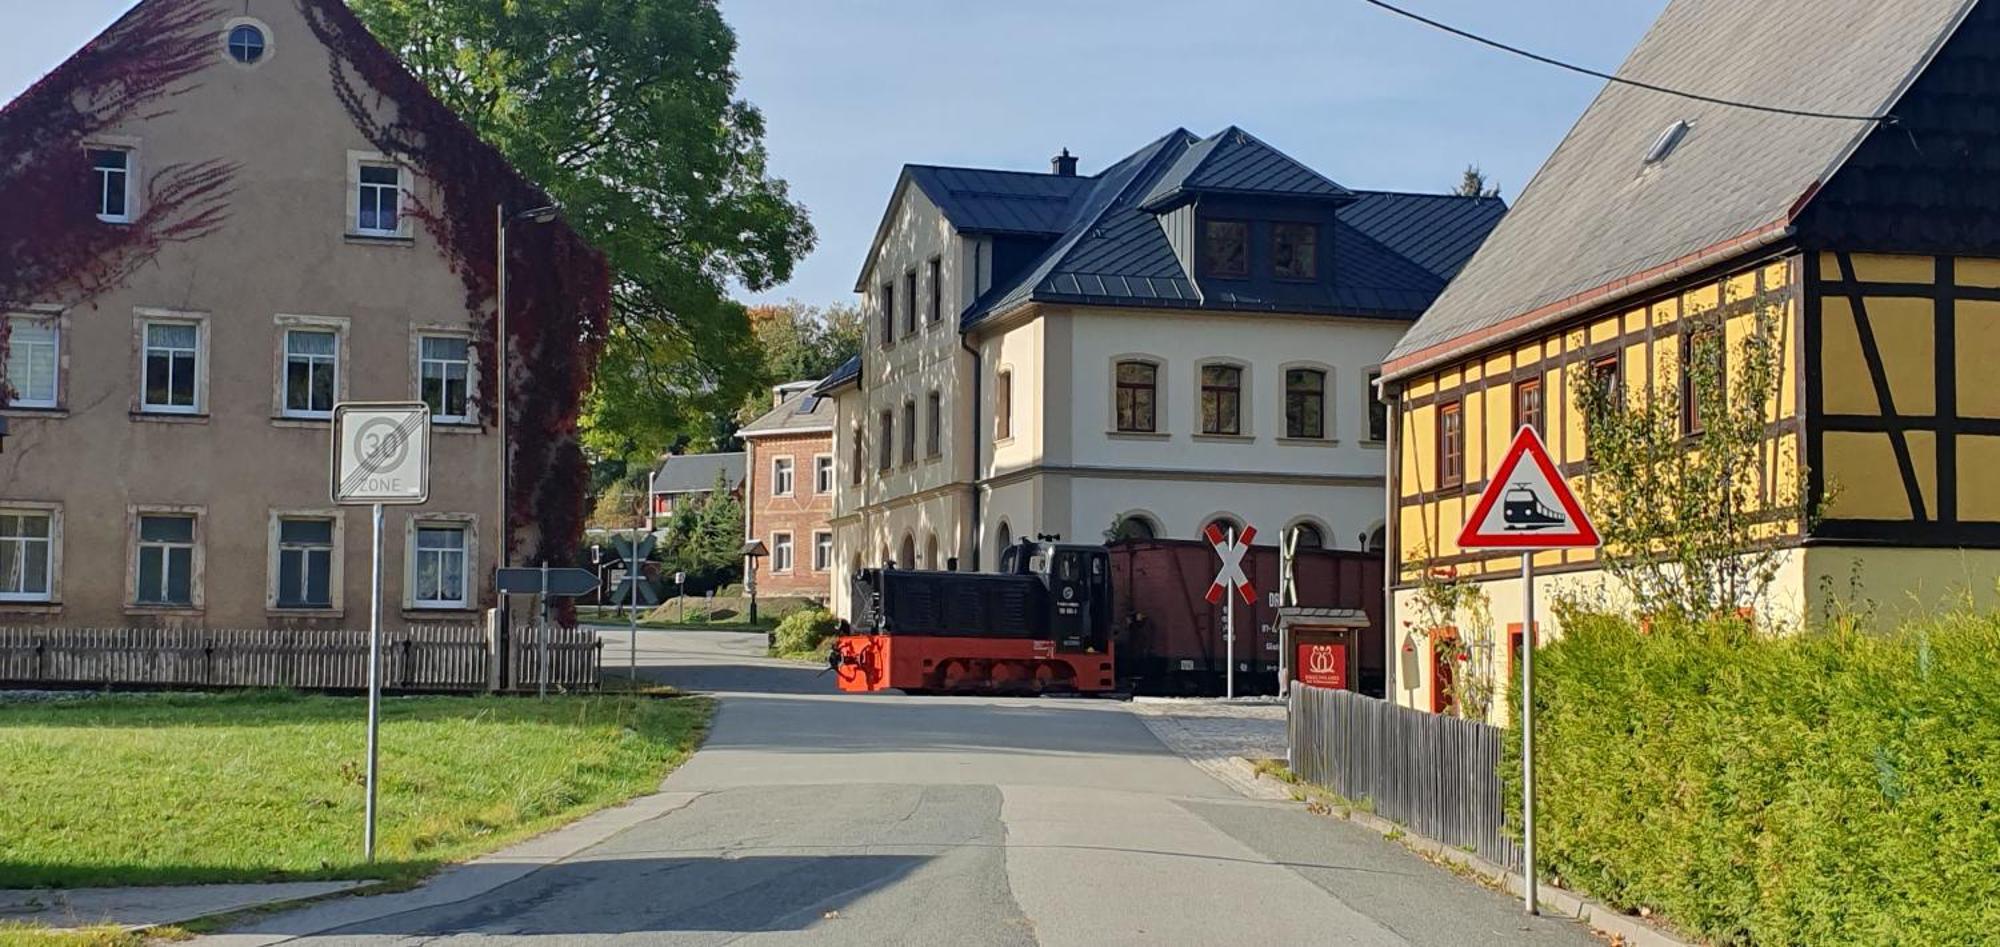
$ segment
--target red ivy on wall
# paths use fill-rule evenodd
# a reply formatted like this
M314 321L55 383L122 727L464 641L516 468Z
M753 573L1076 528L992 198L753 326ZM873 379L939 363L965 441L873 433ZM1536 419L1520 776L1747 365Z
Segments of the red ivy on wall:
M585 514L587 473L576 424L605 338L610 307L610 272L604 257L566 225L510 229L507 298L510 439L512 444L510 518L514 525L535 524L540 538L532 558L559 564L576 562ZM414 209L465 286L466 309L475 315L482 364L495 365L496 206L515 212L552 203L548 196L518 173L372 36L341 0L295 0L311 29L332 54L330 73L333 90L358 130L380 151L414 167L435 189L435 203ZM482 422L494 423L496 377L491 371L480 377Z
M0 111L0 203L9 209L0 219L0 310L48 302L68 306L87 304L154 258L165 244L203 237L223 225L235 164L215 160L164 167L146 180L137 216L128 223L110 224L95 217L98 184L86 150L92 139L124 121L166 115L168 100L192 87L190 79L215 58L211 8L200 0L155 0L141 4ZM5 359L7 323L0 319L0 361ZM0 383L0 405L12 394Z

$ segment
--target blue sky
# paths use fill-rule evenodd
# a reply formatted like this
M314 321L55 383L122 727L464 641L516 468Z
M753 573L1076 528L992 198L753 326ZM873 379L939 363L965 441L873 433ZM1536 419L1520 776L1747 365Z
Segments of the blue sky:
M1478 163L1511 199L1595 94L1600 83L1466 43L1352 0L1036 0L976 3L927 0L721 0L725 16L739 33L740 93L765 111L772 168L812 212L820 243L787 285L755 298L828 303L850 300L852 283L901 164L909 161L1044 170L1049 156L1067 146L1088 174L1178 125L1205 134L1235 123L1349 187L1448 190L1467 163ZM1664 0L1594 3L1581 0L1406 0L1418 12L1545 53L1609 70L1617 65L1664 5ZM130 0L0 0L0 99L10 99L130 6Z

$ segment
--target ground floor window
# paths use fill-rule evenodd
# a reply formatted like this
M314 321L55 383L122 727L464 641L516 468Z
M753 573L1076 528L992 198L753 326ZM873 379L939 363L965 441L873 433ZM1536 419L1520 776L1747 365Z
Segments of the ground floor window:
M414 580L413 605L422 608L464 608L467 603L467 530L462 526L427 523L418 525L414 545Z
M190 514L148 514L140 516L138 531L136 605L191 606L193 602L193 565L195 545L195 517Z
M831 568L833 560L833 536L831 532L822 531L814 534L813 570L822 572L827 571Z
M53 516L48 511L0 510L0 601L49 601L52 597L53 549Z
M334 554L334 521L328 518L286 518L279 521L278 580L276 603L280 608L332 608L332 573Z
M793 536L786 531L772 534L771 549L772 569L774 573L790 573L793 569L794 559Z

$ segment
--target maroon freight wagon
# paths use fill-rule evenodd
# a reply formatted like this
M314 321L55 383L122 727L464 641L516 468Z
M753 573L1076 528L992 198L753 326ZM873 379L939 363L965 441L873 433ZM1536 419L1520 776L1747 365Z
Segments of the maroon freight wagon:
M1226 673L1223 607L1204 598L1220 564L1215 551L1202 541L1156 540L1123 540L1109 545L1116 661L1120 683L1139 694L1213 695L1223 693ZM1298 606L1360 609L1370 621L1358 636L1357 690L1380 698L1384 689L1384 556L1378 552L1301 550L1294 563ZM1276 546L1253 546L1242 564L1257 590L1255 603L1235 605L1237 684L1239 694L1276 694L1281 656L1273 595L1278 589L1280 554Z

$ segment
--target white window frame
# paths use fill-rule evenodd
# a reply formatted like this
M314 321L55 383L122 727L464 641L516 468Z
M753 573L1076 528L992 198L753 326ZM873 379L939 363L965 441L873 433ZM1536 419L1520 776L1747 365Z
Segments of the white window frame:
M475 425L478 408L478 374L476 352L471 335L465 331L426 327L419 327L414 334L412 346L415 387L413 400L424 401L427 366L434 364L441 366L456 364L453 360L428 358L424 352L424 341L436 339L466 342L465 371L465 413L458 415L443 413L433 413L432 420L437 425Z
M136 375L137 387L133 407L137 413L151 415L200 415L206 412L207 394L209 335L207 314L143 308L135 310L138 362ZM155 325L188 325L194 327L196 334L194 353L193 403L189 405L155 404L147 401L146 373L148 356L152 350L149 327Z
M104 212L105 199L109 191L109 182L105 180L106 174L91 160L92 175L97 179L99 205L94 215L98 221L114 224L129 224L139 216L137 181L139 177L139 152L136 139L121 137L88 140L83 146L88 151L114 151L123 153L127 159L124 171L124 214L109 214Z
M348 155L348 185L345 197L346 203L345 220L348 233L352 236L374 239L395 238L409 238L413 232L409 210L411 187L411 171L400 163L378 152L350 151ZM396 171L397 218L396 227L391 229L377 227L365 228L361 225L360 211L363 188L382 189L387 185L363 184L361 171L365 168L390 168Z
M795 495L795 464L793 455L780 455L772 458L772 474L771 497L791 497Z
M837 483L835 465L835 456L831 453L818 453L813 455L814 467L814 495L823 496L833 493Z
M334 376L334 399L336 404L348 400L351 358L350 343L351 320L346 317L280 313L274 316L272 416L278 426L324 427L331 416L331 411L291 410L287 401L289 349L288 342L292 331L331 333L335 336Z
M205 608L205 535L207 520L205 507L189 505L131 505L127 511L127 585L125 602L128 611L143 613L178 612L198 612ZM141 525L143 519L151 516L191 517L193 522L189 585L189 603L143 603L139 601L141 569Z
M770 538L772 575L788 575L792 573L795 565L795 549L793 532L788 531L774 531Z
M283 614L338 615L345 613L343 592L345 547L344 511L338 508L316 508L312 509L274 509L269 511L267 534L267 560L266 611ZM284 550L282 539L282 523L288 520L326 520L332 523L331 552L329 559L329 604L325 606L280 606L280 585L282 554Z
M57 503L10 501L0 501L0 515L46 517L49 523L45 545L45 573L47 581L47 589L41 593L0 591L0 606L25 604L34 605L47 605L60 601L62 549L62 506ZM24 546L33 541L25 537L0 539L0 543L14 543Z
M337 403L341 370L339 354L340 348L340 337L338 332L316 327L290 327L281 330L281 338L284 349L284 364L280 379L283 415L290 418L327 419L331 417L332 403L324 409L311 407L312 379L323 367L332 373L333 400ZM291 368L294 361L304 362L308 375L306 396L307 407L295 407L290 396ZM333 353L326 355L294 352L290 343L294 337L304 335L330 337Z
M471 514L452 514L444 513L410 517L406 522L404 582L404 608L413 611L466 611L475 608L475 584L482 572L478 553L477 518ZM419 530L427 528L461 530L465 561L461 599L421 599L417 597L418 553Z
M62 403L64 374L63 319L59 313L14 312L5 314L4 318L9 322L9 339L7 356L11 361L21 350L22 342L18 333L24 324L46 325L52 332L53 338L48 344L54 348L51 359L52 371L50 397L44 399L27 397L17 386L7 407L27 409L59 409ZM0 374L10 386L14 381L0 365Z
M833 532L826 530L818 530L813 533L814 550L813 555L813 571L821 573L830 571L833 565L834 559Z

